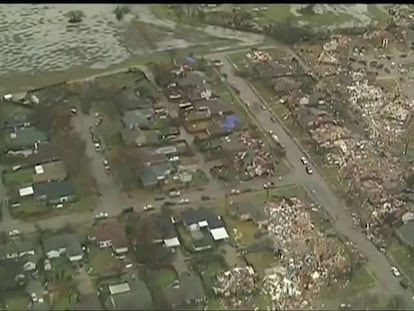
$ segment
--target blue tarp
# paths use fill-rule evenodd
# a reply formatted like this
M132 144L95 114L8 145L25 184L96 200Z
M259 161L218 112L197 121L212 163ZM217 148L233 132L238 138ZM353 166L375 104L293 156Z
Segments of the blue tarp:
M228 117L227 115L222 125L222 129L223 128L227 130L233 130L239 121L239 119L237 115L229 115Z
M194 57L188 56L184 59L184 64L187 65L194 65L197 61Z

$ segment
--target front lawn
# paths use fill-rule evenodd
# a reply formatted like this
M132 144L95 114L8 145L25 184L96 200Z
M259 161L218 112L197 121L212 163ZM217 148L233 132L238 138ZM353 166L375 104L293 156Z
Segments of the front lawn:
M34 168L25 168L15 171L8 171L3 173L3 181L5 186L13 188L13 187L17 187L32 183L33 182L33 178L32 177L34 172Z
M163 289L173 286L171 285L177 280L177 276L176 272L172 269L168 268L160 268L162 269L155 270L154 273L154 280L157 286Z
M102 277L110 275L117 273L120 267L120 263L111 253L111 249L102 249L95 247L91 247L89 254L89 265L91 269L91 273L95 276Z

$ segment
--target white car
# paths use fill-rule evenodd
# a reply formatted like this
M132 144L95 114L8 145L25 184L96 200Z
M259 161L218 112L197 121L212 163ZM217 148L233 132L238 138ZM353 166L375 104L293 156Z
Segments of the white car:
M179 197L181 195L180 191L176 191L172 190L174 191L170 191L169 196L173 198L174 197Z
M398 267L392 266L391 269L392 272L395 277L400 277L401 275L398 269L396 268Z
M308 165L309 163L306 157L301 157L300 160L303 165Z
M146 204L144 207L144 211L147 211L152 210L155 208L150 204Z
M273 135L273 130L269 130L268 133L269 135Z
M107 217L110 215L106 212L102 212L95 215L96 220L97 219L109 218Z
M101 149L101 145L99 143L95 143L94 146L96 151L100 151Z
M240 190L238 189L231 189L230 194L240 194Z
M184 204L189 203L189 199L187 198L181 198L179 202L179 204Z
M14 229L9 232L9 236L15 236L20 234L20 231L16 229Z

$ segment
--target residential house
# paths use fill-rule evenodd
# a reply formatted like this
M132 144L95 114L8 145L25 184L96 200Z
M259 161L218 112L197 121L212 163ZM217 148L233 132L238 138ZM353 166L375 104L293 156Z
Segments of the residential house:
M176 84L179 89L184 89L189 87L196 88L201 88L206 85L209 81L209 80L205 73L200 71L193 71L189 72L185 71L182 71L177 74Z
M152 109L139 109L135 110L123 111L122 121L125 128L132 129L148 129L149 127L150 121L153 115L153 113Z
M203 100L197 101L193 103L194 109L197 111L205 111L208 113L208 117L219 116L227 115L228 114L232 114L233 110L230 104L228 104L219 99L211 99L209 100Z
M55 143L42 143L40 144L35 144L33 152L28 158L28 162L32 163L34 165L60 160L62 159L62 155L63 151L61 146Z
M34 168L35 173L33 175L33 182L37 183L38 182L60 181L64 180L67 176L67 173L65 165L63 161L59 160L60 161L55 161L36 165Z
M151 224L149 227L152 228L152 232L150 233L154 243L160 243L169 248L176 247L180 246L180 244L174 224L174 219L170 216L163 213L159 213L155 214L149 215L146 221Z
M20 115L15 115L4 121L3 125L3 129L10 129L15 130L19 128L28 127L32 126L32 122L27 114L18 114Z
M138 128L131 129L129 128L124 128L121 133L122 137L123 140L125 144L134 145L139 146L137 147L148 145L155 145L159 144L160 141L158 133L155 131L144 131Z
M101 248L112 248L114 252L118 255L125 254L128 250L128 240L126 235L124 226L120 222L116 221L112 221L110 222L102 223L95 226L91 231L88 236L89 240L93 241Z
M221 217L222 216L217 215L212 208L201 207L196 209L191 208L186 210L182 212L182 221L186 228L190 231L198 231L202 228L206 228L210 234L214 241L224 240L230 238L226 230L225 225Z
M260 228L268 224L268 217L265 212L263 207L258 202L258 204L251 202L237 202L229 206L230 214L231 214L237 217L242 221L247 221L252 220Z
M44 201L53 204L73 201L76 197L75 187L73 183L69 180L65 180L63 181L57 181L41 182L33 184L32 188L36 199Z
M179 276L179 287L170 287L164 290L164 295L167 302L169 308L174 309L181 309L186 306L194 306L199 305L206 301L206 297L200 277L192 273L186 272L182 272Z
M133 281L110 285L109 290L110 295L109 298L109 302L113 309L118 310L151 310L153 307L153 303L151 294L147 286L142 280L137 279Z
M27 254L22 257L19 260L22 265L23 270L27 272L32 272L36 270L37 268L38 257L36 255L28 254Z
M83 259L83 253L79 239L76 234L72 233L60 233L62 234L57 234L44 238L42 242L45 253L48 259L58 258L64 255L68 258L70 262L77 262Z
M144 187L152 187L157 185L161 182L165 180L174 170L173 166L169 161L164 163L160 163L149 166L142 166L138 173L140 181Z
M16 260L0 260L0 268L1 282L0 289L3 294L8 291L13 291L22 286L26 283L26 277L20 262Z
M22 128L17 128L14 132L10 133L8 138L6 142L6 150L9 155L21 155L28 156L33 153L33 150L35 143L43 143L48 141L47 134L39 130L34 127L26 127Z
M34 246L33 241L21 238L16 238L14 239L10 239L7 244L0 245L0 259L4 260L5 259L16 259L24 257L26 255L35 255L36 251Z
M399 239L406 245L412 248L414 248L414 222L410 221L402 225L396 232Z

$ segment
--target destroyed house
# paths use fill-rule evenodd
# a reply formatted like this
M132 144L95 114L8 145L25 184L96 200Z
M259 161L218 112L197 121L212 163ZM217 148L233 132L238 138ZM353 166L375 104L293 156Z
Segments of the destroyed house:
M176 80L176 83L177 87L181 89L189 87L194 88L201 88L205 86L207 84L208 80L206 74L200 71L192 71L190 72L182 72L178 73Z
M289 67L279 64L274 61L269 61L267 62L259 62L254 64L253 67L254 70L260 77L265 78L276 78L285 76L293 74Z
M304 129L313 129L318 127L324 124L331 124L336 125L337 123L336 121L331 114L323 110L311 107L305 107L299 110L299 122Z
M145 165L140 168L137 173L141 182L144 187L153 187L159 184L159 182L163 181L168 178L169 174L170 176L174 170L175 170L173 166L170 162L161 163L155 164L149 166Z
M112 309L117 310L151 310L153 307L153 303L151 293L146 285L142 280L137 279L133 281L116 284L109 285L109 304L112 305Z
M216 214L212 208L201 207L196 209L191 208L186 210L182 212L182 221L186 228L190 231L198 231L203 228L207 229L214 241L217 241L229 238L228 234L226 230L224 222L220 216Z
M299 88L300 88L300 83L296 81L291 78L281 77L283 78L277 78L272 80L273 90L278 94L287 94Z
M153 113L152 109L138 109L134 110L131 110L127 111L123 111L122 122L125 128L132 129L147 129L149 126L151 118L152 120Z

